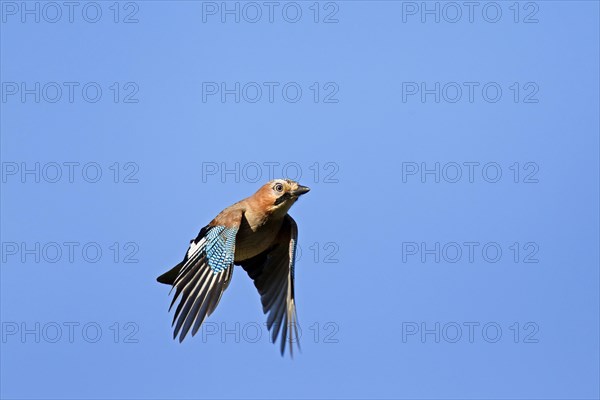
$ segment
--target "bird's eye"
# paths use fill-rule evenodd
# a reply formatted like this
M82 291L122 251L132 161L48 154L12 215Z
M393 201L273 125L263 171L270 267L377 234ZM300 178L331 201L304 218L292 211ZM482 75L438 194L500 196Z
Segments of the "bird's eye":
M281 183L277 183L274 187L274 189L278 192L282 192L283 190L283 185Z

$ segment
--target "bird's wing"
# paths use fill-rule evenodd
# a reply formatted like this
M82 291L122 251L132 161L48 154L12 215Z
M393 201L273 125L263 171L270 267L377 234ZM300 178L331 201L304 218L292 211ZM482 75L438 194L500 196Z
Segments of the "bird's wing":
M271 333L272 342L276 341L281 330L281 354L283 355L287 344L289 344L290 354L293 355L293 345L294 341L299 346L297 320L294 293L294 271L295 253L297 241L297 226L292 217L286 215L275 244L271 248L256 256L240 263L254 281L254 283L260 294L264 313L268 315L267 325Z
M174 332L174 339L179 333L179 342L183 340L193 325L192 336L196 334L206 317L212 313L218 304L223 293L227 287L232 276L235 248L235 238L240 225L242 214L242 210L235 210L228 220L227 226L219 225L210 225L203 228L196 239L191 243L183 265L173 284L176 291L170 307L181 297L173 318Z

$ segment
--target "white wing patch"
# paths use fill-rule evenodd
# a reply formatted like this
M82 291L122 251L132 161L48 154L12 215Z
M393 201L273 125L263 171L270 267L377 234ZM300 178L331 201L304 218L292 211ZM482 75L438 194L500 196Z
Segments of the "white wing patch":
M192 240L189 248L187 254L188 259L192 258L192 257L198 250L202 248L202 247L206 241L206 237L204 237L197 242L199 243L194 243L194 241Z

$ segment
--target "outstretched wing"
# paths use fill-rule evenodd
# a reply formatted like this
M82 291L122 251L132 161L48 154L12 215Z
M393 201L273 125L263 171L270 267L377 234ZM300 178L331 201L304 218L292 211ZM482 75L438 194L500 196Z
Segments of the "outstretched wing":
M281 354L283 355L287 344L289 344L290 354L293 355L293 343L295 342L299 347L296 309L294 295L294 265L297 240L297 226L292 217L286 215L275 244L271 248L256 256L240 263L252 279L260 294L264 313L268 315L267 325L271 333L272 341L276 342L279 332L281 332Z
M169 310L173 307L177 299L181 296L173 318L174 332L174 339L179 335L179 342L183 340L192 327L192 336L196 334L206 317L212 314L229 283L232 275L235 249L235 240L242 216L242 211L236 211L237 215L232 216L229 220L228 226L218 225L204 227L195 240L191 242L190 247L180 271L173 283L173 287L176 291Z

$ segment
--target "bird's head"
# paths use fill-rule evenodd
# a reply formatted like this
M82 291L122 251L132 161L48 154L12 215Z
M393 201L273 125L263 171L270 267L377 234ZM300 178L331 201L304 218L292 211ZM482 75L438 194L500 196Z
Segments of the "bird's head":
M256 194L261 198L262 202L270 212L286 214L291 207L298 199L302 195L308 192L311 189L296 182L288 179L275 179L262 186Z

